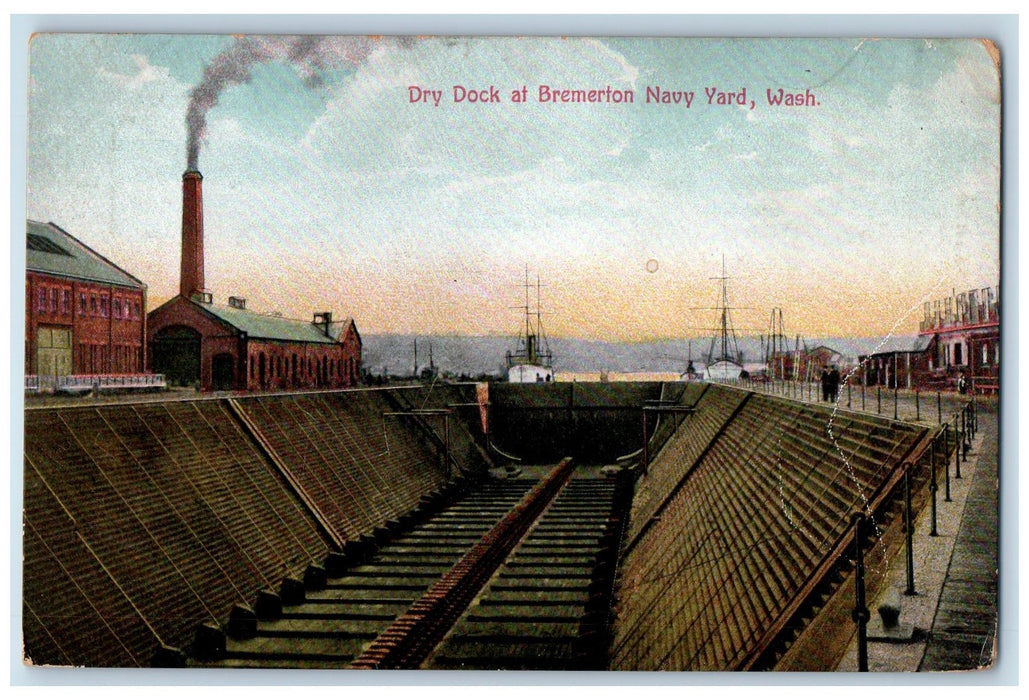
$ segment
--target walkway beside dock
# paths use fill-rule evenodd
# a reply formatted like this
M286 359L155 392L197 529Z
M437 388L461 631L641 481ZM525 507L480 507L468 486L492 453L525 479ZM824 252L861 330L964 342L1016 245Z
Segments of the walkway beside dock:
M900 625L913 625L914 633L910 642L868 641L869 672L886 672L968 670L987 668L995 661L998 617L998 424L997 403L993 401L979 404L979 429L972 443L969 459L961 464L961 479L956 478L951 460L950 502L945 502L943 491L938 492L937 536L931 536L931 508L926 506L915 520L913 547L915 570L915 595L905 595L906 581L905 556L897 556L890 562L889 585L869 607L873 615L888 596L901 592ZM837 671L857 671L857 644L856 635Z

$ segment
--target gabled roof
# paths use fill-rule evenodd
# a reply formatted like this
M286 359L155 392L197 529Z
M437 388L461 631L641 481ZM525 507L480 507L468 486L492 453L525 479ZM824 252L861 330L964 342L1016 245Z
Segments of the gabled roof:
M874 355L898 353L911 352L924 352L929 346L932 339L932 335L920 336L894 336L889 338L872 348L868 350L867 355Z
M330 334L335 338L337 342L342 342L349 329L352 328L355 336L359 345L364 345L357 327L356 323L352 317L347 317L340 321L335 321L330 324Z
M142 282L62 229L57 224L27 220L26 245L26 269L30 271L81 280L141 289L145 287Z
M278 315L266 314L224 305L191 302L197 307L241 331L245 332L250 338L308 343L335 344L339 340L331 335L326 335L322 326L316 325L308 321L286 318Z
M810 356L816 354L827 354L831 356L841 356L844 354L826 345L819 345L809 349L805 353Z

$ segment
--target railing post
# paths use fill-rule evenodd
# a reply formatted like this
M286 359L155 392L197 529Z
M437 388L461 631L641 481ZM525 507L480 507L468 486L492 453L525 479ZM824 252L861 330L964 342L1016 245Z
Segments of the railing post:
M944 424L944 425L944 455L945 477L945 502L951 502L949 467L949 457L946 452L949 448L949 423Z
M861 387L861 401L862 411L866 410L865 387L864 382Z
M449 414L445 414L444 417L445 439L444 437L446 463L445 478L448 483L451 479L452 473L450 437Z
M915 595L913 545L913 531L914 527L913 523L910 480L910 472L914 465L909 461L904 467L905 524L906 538L906 566L907 586L905 592L906 595Z
M877 385L877 415L881 415L881 385Z
M863 525L865 518L864 513L858 512L852 515L852 522L854 526L855 560L855 604L852 614L852 620L857 624L858 640L858 672L868 672L867 626L870 616L865 599L864 563L863 558Z
M918 389L916 387L915 392L916 419L916 422L920 420L920 402Z
M971 429L971 422L969 418L968 407L968 402L962 408L961 414L962 416L962 423L963 445L970 442L969 434ZM967 462L967 456L963 451L963 459Z
M937 536L937 496L938 486L936 468L936 446L939 438L932 440L930 448L930 483L931 505L931 527L930 536Z
M647 417L645 409L641 411L642 413L643 436L642 457L642 475L646 476L648 468L648 451L647 428Z
M847 384L848 393L847 406L849 410L851 407L852 390L852 386L849 381Z
M893 417L895 421L898 419L898 394L899 390L897 385L895 385L894 390L894 413Z
M955 479L961 479L960 467L962 458L964 437L963 433L959 433L959 416L955 415L954 419L955 445L956 450L955 461Z
M942 408L941 393L938 389L937 394L938 421L938 424L943 424L942 417Z

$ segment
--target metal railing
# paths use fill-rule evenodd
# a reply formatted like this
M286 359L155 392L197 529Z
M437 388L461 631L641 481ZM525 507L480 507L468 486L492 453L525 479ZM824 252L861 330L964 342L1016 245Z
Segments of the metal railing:
M852 513L851 525L840 536L819 568L794 598L791 607L798 608L818 590L823 589L829 569L843 570L854 569L855 601L852 617L857 628L859 671L867 671L867 626L869 615L865 603L865 583L863 567L858 565L861 552L873 550L887 532L867 524L881 519L891 503L900 501L903 512L905 544L906 595L916 595L916 573L912 545L914 514L912 510L911 493L915 483L928 487L928 504L931 508L930 536L937 536L938 494L941 468L946 503L950 503L950 479L961 479L961 466L968 458L972 440L978 428L978 406L974 395L970 398L962 396L962 404L944 420L943 410L938 408L938 422L898 461L866 501L864 508ZM773 645L780 631L770 629L765 638L758 643L742 669L760 668L768 662L766 655ZM757 383L756 390L790 397L795 390L803 398L821 389L817 384L809 387L803 383L772 386L768 383ZM890 401L889 409L892 415L896 404ZM782 615L781 622L789 617L789 613Z
M974 398L966 401L950 418L933 429L931 440L925 449L913 454L899 466L903 471L903 503L904 511L906 595L916 595L916 574L913 553L914 516L911 499L911 481L920 477L928 481L930 513L930 537L938 536L938 512L937 493L939 489L938 468L942 466L945 491L944 502L950 502L951 456L953 450L953 479L961 479L961 464L967 461L971 443L978 429L978 409ZM870 617L865 606L865 586L864 571L860 564L855 568L855 605L852 618L857 626L858 652L858 671L868 672L867 625ZM875 541L868 542L869 536L864 527L866 512L858 511L853 514L853 529L845 536L853 542L856 562L860 563L863 549L870 549L876 545ZM918 474L921 468L928 470L928 474ZM876 530L878 537L884 534Z
M48 392L61 393L65 392L74 393L97 392L107 390L146 390L167 388L164 374L136 373L134 374L86 374L57 376L49 375L25 375L24 388L26 393L39 393Z
M754 392L858 412L863 412L903 421L943 424L945 414L952 410L959 415L963 406L976 401L977 393L961 394L955 391L925 390L916 388L908 389L875 385L868 386L853 382L845 382L840 385L837 398L828 402L823 401L820 383L800 380L758 379L738 379L715 382L749 390Z

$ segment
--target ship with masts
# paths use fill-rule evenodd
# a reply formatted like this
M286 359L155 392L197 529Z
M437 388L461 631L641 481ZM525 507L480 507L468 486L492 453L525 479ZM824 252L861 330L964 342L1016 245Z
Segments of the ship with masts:
M743 362L731 316L732 308L729 304L728 289L728 279L723 255L721 276L712 279L720 281L721 291L719 303L713 310L718 312L718 327L711 329L716 333L712 337L710 347L706 357L704 373L704 378L710 381L733 381L739 379L744 371Z
M530 292L532 288L527 267L526 267L524 287L524 304L520 307L524 313L524 328L521 329L516 350L507 352L506 357L507 378L509 382L516 383L554 382L553 357L543 330L540 294L541 283L538 273L535 286L536 292L536 303L534 309L530 303Z

